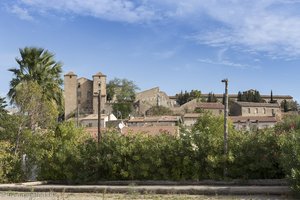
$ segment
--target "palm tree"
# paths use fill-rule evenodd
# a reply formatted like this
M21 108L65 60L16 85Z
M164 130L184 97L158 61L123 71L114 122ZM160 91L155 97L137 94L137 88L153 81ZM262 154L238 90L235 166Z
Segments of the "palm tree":
M7 105L4 97L0 97L0 117L4 114L8 113L7 112L7 110L5 109Z
M14 77L10 83L10 89L8 95L10 97L11 103L15 103L17 93L19 88L23 85L29 82L33 82L37 84L41 88L43 99L50 101L54 101L58 107L62 107L62 90L60 86L62 85L63 81L61 78L62 68L62 63L54 61L54 54L42 48L30 47L26 47L23 49L19 49L21 58L16 58L16 61L20 67L8 69L13 73Z

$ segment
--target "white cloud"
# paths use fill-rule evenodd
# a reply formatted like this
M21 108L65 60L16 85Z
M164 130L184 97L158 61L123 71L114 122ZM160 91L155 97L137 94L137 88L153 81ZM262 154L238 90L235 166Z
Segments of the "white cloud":
M16 13L23 19L33 19L26 9L27 8L38 13L49 13L54 11L62 13L91 16L107 20L134 23L142 23L152 21L168 20L170 22L178 22L188 24L193 27L194 33L185 33L190 35L190 39L196 40L200 44L216 47L227 48L235 50L266 54L273 58L286 58L288 59L300 57L300 0L224 0L220 1L214 0L187 0L183 1L165 0L46 0L17 0L12 8L12 12Z
M128 0L62 0L50 0L46 1L42 0L21 0L22 5L31 7L37 10L42 13L53 11L82 15L91 16L108 20L130 22L130 23L144 21L156 18L154 11L147 8L142 4L137 4L132 1Z
M295 8L300 9L300 1L294 1L267 0L259 1L238 1L228 0L223 3L211 1L205 5L207 15L221 25L220 28L216 28L208 31L203 30L198 34L194 34L191 38L195 39L197 42L211 46L223 47L252 52L262 52L267 54L274 58L279 58L286 57L290 58L295 57L300 57L300 15L294 12Z
M253 68L260 68L256 66L252 66L247 64L237 63L227 60L214 60L206 58L200 58L196 60L199 62L205 63L209 64L218 65L220 65L226 66L233 67L240 69Z
M12 13L16 14L20 19L25 20L32 21L33 19L33 18L25 8L22 8L17 5L15 5L10 8Z

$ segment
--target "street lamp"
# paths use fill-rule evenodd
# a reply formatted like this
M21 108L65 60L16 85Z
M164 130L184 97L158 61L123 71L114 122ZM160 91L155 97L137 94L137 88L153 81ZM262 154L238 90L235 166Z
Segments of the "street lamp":
M228 79L224 79L220 82L225 83L225 98L224 115L224 155L226 159L226 162L224 168L224 177L228 176L227 175L227 166L228 150L228 121L227 123L228 117Z

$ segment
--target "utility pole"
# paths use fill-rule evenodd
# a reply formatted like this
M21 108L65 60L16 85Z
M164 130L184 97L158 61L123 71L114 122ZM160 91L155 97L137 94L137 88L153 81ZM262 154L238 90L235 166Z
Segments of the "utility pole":
M224 114L224 155L226 159L225 162L226 162L224 166L224 177L228 176L227 175L227 167L228 151L228 119L228 79L223 79L222 82L225 83L225 97Z
M77 104L77 109L76 113L77 111L76 115L77 117L76 116L77 120L76 118L77 124L76 122L78 128L79 126L79 96L78 98L79 94L80 84L79 82L77 85L77 96L76 94L77 100L76 98Z
M99 82L98 99L98 133L97 140L99 145L101 138L101 83Z

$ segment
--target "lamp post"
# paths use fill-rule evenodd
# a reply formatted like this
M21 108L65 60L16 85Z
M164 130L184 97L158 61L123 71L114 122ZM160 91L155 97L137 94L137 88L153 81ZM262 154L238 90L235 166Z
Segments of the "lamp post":
M227 175L227 166L228 150L228 118L228 79L223 79L221 82L225 83L225 98L224 115L224 155L226 159L226 162L224 168L224 177L228 176Z
M98 86L99 90L98 91L98 134L97 139L99 145L101 138L101 84L99 81Z

